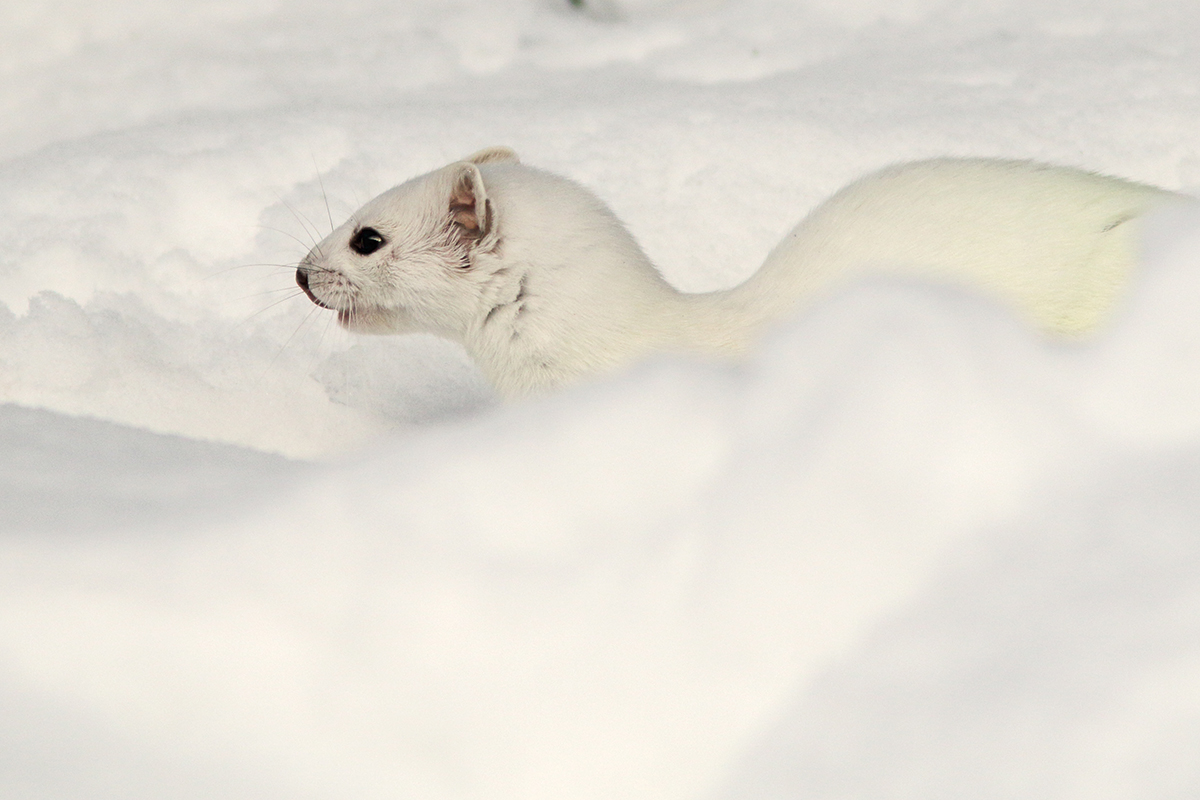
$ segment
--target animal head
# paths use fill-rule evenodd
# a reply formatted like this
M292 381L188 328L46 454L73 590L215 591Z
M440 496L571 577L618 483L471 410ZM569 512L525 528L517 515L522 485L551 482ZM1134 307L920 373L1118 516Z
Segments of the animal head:
M626 360L680 335L671 312L677 294L661 277L625 228L597 196L569 179L520 164L511 149L491 148L391 189L368 203L312 250L299 265L295 279L313 302L336 311L344 328L363 333L429 332L461 342L499 391L513 396L557 384Z
M393 188L368 202L320 243L299 263L295 281L316 305L337 311L339 322L349 330L367 333L397 333L422 330L457 336L470 324L490 276L484 255L494 252L500 240L499 221L494 204L490 201L479 165L519 161L515 153L506 147L493 147Z

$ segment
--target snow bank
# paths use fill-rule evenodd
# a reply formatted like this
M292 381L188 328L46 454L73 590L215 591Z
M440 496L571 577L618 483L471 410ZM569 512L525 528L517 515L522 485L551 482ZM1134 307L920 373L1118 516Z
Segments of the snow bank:
M340 4L297 2L178 7L120 3L104 15L75 2L1 11L0 264L0 520L0 794L12 798L179 797L1185 797L1200 791L1194 753L1200 741L1200 448L1199 217L1184 210L1154 221L1141 278L1111 329L1087 345L1045 343L980 297L914 282L865 282L796 317L738 367L664 359L548 399L501 408L458 349L428 337L353 339L294 292L289 267L319 233L377 190L490 143L512 143L528 161L579 178L609 200L676 284L701 290L741 280L801 213L849 179L887 161L941 154L1043 157L1184 189L1200 184L1194 48L1200 18L1188 3L992 3L985 12L947 3L617 2L573 8L548 2Z

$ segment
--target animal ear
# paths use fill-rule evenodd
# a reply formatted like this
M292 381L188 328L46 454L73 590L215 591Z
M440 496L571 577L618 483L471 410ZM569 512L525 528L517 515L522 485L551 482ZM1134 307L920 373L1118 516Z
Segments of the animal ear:
M470 162L462 162L456 165L452 180L448 208L452 222L465 238L479 239L488 233L490 226L490 209L482 176L477 166Z
M463 159L463 160L477 165L489 163L519 163L519 158L513 149L503 146L493 146L479 151Z

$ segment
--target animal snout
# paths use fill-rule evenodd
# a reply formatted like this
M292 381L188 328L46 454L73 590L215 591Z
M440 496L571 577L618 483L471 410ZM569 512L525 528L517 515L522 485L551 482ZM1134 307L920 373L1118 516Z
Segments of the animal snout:
M296 284L300 287L311 302L323 308L332 308L315 296L310 287L308 271L302 267L296 269Z

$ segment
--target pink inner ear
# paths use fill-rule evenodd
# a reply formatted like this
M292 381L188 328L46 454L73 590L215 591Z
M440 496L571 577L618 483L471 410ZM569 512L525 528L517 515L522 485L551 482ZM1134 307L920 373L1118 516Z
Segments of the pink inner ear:
M451 206L451 213L453 221L469 230L478 230L479 225L477 216L472 207L458 206Z
M478 216L476 212L476 198L470 179L465 177L456 186L451 194L449 208L453 221L471 231L477 231L480 226Z

